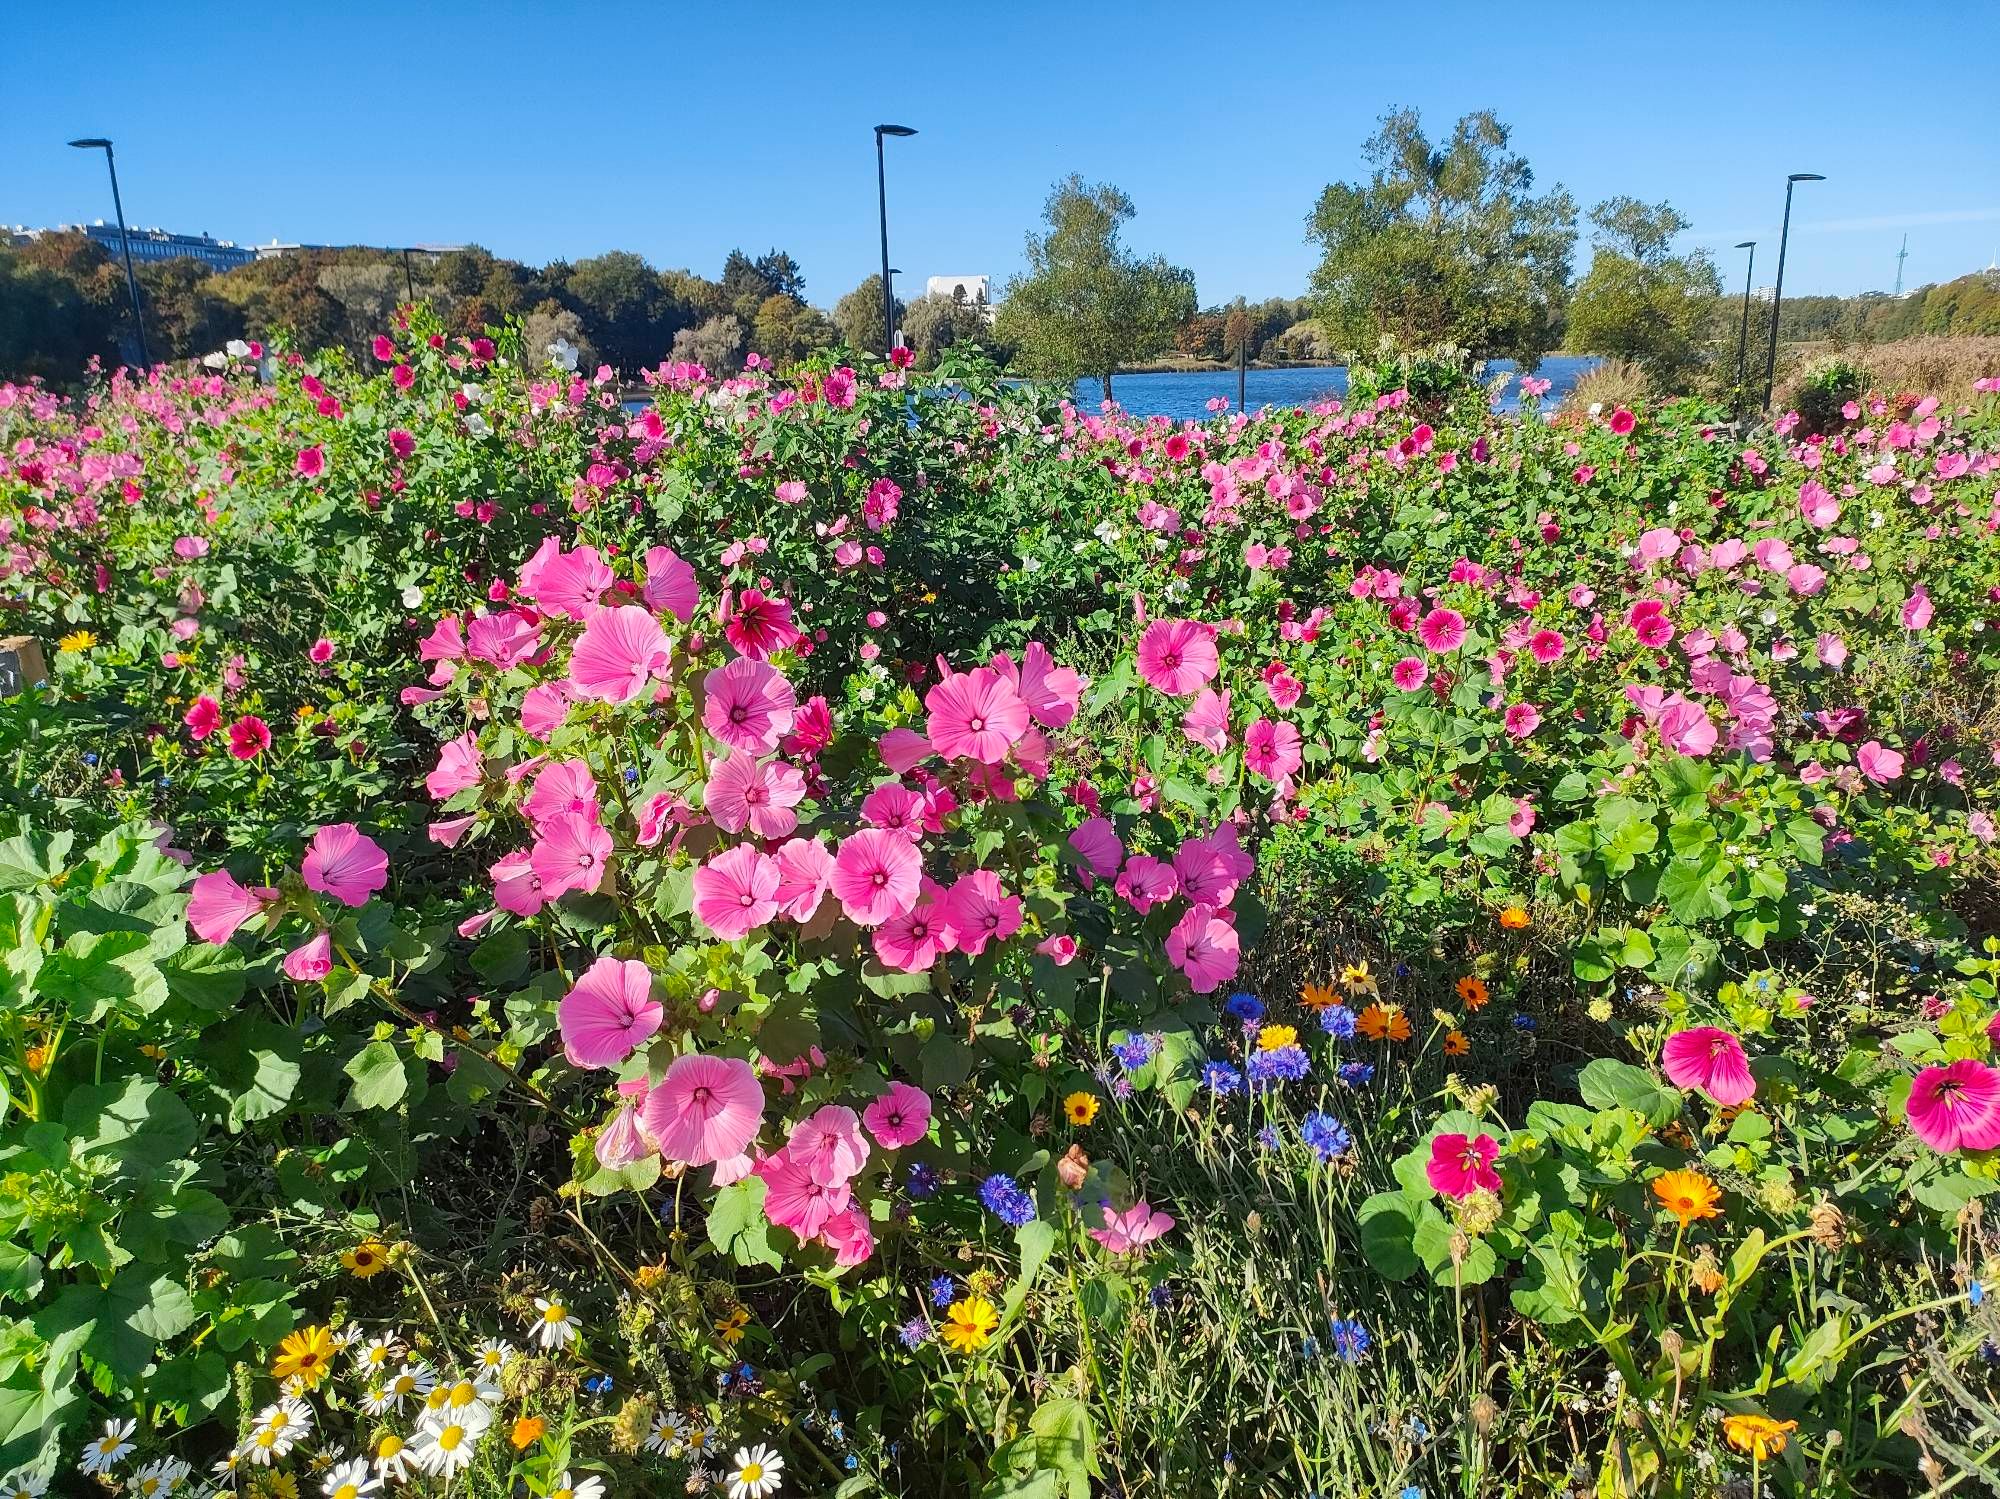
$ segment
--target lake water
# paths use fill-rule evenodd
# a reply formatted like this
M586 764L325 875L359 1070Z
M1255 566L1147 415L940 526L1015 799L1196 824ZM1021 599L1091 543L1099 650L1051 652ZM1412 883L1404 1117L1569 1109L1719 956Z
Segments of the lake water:
M1204 419L1208 416L1207 401L1218 396L1235 403L1238 379L1234 370L1126 374L1113 377L1113 396L1130 415ZM1246 399L1251 411L1264 406L1299 406L1345 395L1347 370L1342 365L1293 368L1253 369L1246 372ZM1597 360L1589 356L1550 355L1535 373L1553 383L1543 400L1545 407L1560 399ZM1074 399L1079 407L1094 410L1102 398L1102 383L1092 376L1076 381ZM1518 382L1511 382L1502 394L1501 409L1512 410L1518 406ZM1517 369L1513 361L1495 360L1486 364L1487 377Z

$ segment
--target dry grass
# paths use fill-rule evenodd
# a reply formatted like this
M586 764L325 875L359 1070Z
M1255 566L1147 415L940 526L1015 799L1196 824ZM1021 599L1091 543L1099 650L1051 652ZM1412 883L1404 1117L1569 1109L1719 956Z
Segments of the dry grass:
M1811 357L1797 362L1780 382L1775 409L1792 409L1802 376L1830 355L1837 355L1869 373L1868 387L1888 395L1906 392L1953 401L1970 400L1973 380L2000 373L2000 336L1939 336L1933 335L1879 344L1814 347Z
M1621 406L1637 410L1650 400L1653 393L1651 383L1644 370L1638 364L1608 356L1581 376L1562 401L1560 411L1566 415L1585 413L1595 404L1608 411Z

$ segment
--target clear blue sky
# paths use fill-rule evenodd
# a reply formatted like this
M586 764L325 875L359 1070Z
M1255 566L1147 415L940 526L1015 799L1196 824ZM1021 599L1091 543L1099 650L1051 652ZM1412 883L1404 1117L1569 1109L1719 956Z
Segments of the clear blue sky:
M892 257L908 277L1012 271L1051 182L1072 171L1122 185L1139 207L1128 241L1193 268L1203 302L1301 292L1313 261L1302 220L1326 182L1360 175L1359 145L1390 106L1417 106L1435 136L1464 110L1496 108L1544 185L1563 183L1585 209L1615 192L1674 202L1736 283L1739 239L1761 240L1759 282L1769 280L1787 171L1822 171L1795 208L1788 291L1888 289L1905 229L1911 286L1984 267L2000 246L2000 149L1991 65L2000 52L2000 6L1982 2L1925 15L1877 3L1341 4L622 5L568 6L492 1L124 4L20 4L0 55L0 221L36 224L111 216L101 160L63 147L76 134L115 137L130 220L245 240L478 244L529 263L622 248L714 276L730 247L788 249L804 266L809 299L826 306L877 266L873 123L918 126L917 139L890 142Z

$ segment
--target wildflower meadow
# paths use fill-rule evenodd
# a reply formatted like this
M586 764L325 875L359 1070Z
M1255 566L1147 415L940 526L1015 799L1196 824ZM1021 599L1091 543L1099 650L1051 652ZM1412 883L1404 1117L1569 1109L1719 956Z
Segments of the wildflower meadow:
M955 350L932 372L841 351L724 378L687 363L647 371L639 400L565 344L455 335L406 307L361 360L236 343L203 361L103 377L78 396L0 384L0 578L6 633L40 641L48 673L0 707L0 1493L322 1495L1130 1496L1898 1495L2000 1486L2000 1229L1983 1212L2000 1183L2000 379L1856 398L1752 429L1697 401L1556 411L1519 375L1517 412L1450 350L1355 366L1342 401L1176 422L1088 409Z

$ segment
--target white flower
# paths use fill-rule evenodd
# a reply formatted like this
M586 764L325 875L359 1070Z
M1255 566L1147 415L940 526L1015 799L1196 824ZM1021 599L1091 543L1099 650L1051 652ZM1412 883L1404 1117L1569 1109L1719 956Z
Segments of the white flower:
M391 1378L386 1387L397 1409L401 1408L402 1402L409 1398L421 1399L431 1395L436 1382L435 1376L426 1363L420 1360L405 1365Z
M490 435L492 428L485 418L476 412L472 412L465 415L464 422L469 434L476 437Z
M368 1462L361 1457L341 1462L327 1474L322 1485L323 1492L330 1499L361 1499L376 1492L381 1486L381 1478L370 1474Z
M240 1454L255 1466L269 1466L274 1460L284 1457L310 1431L313 1419L311 1408L297 1397L287 1397L259 1412L252 1434L237 1448Z
M429 1398L425 1419L433 1425L462 1419L470 1412L477 1411L484 1414L489 1422L501 1398L499 1387L482 1375L477 1378L461 1378L448 1385L440 1385Z
M244 358L250 355L250 346L246 341L239 339L231 339L225 343L225 353L234 358Z
M780 1489L783 1464L782 1458L768 1447L760 1444L754 1448L739 1448L735 1454L733 1469L727 1474L729 1499L762 1499Z
M589 1475L572 1485L571 1474L566 1470L559 1475L548 1494L548 1499L601 1499L605 1489L602 1479L594 1475Z
M363 1373L385 1372L394 1365L399 1354L400 1330L392 1329L368 1341L356 1350L354 1357L355 1368Z
M212 352L202 357L202 363L207 369L220 370L226 368L228 361L226 354L222 352Z
M490 1338L480 1341L475 1351L477 1367L483 1375L499 1376L516 1355L512 1345L504 1340Z
M578 1335L576 1325L560 1299L536 1298L534 1304L541 1317L531 1328L529 1339L545 1350L551 1351L568 1346Z
M423 590L419 585L411 584L403 589L400 596L401 603L406 608L414 609L422 605L424 598Z
M657 1416L651 1432L644 1445L646 1450L663 1455L676 1455L683 1444L689 1429L689 1422L679 1411L667 1410Z
M384 1434L375 1446L374 1465L377 1474L385 1480L392 1479L398 1482L408 1481L409 1473L408 1463L413 1455L402 1438L394 1433Z
M103 1435L93 1440L85 1447L79 1465L79 1470L87 1475L107 1472L133 1450L134 1444L129 1440L136 1428L136 1420L129 1418L122 1420L110 1420L106 1422Z
M1587 409L1589 416L1595 417L1601 414L1603 407L1602 402L1592 402Z
M478 1443L490 1425L492 1416L482 1407L471 1408L438 1424L420 1426L410 1445L410 1459L423 1471L434 1476L451 1476L468 1467L473 1460Z
M483 405L487 398L487 393L481 384L474 382L468 382L461 385L461 393L469 404L476 405Z
M218 1480L233 1487L241 1470L243 1458L239 1450L233 1449L211 1466L211 1474Z
M190 1466L177 1459L168 1458L158 1460L137 1469L128 1481L127 1493L137 1499L162 1499L173 1492L191 1471Z
M49 1480L26 1472L21 1472L10 1476L0 1488L0 1499L41 1499L46 1493Z
M370 1384L359 1397L359 1403L366 1414L372 1417L379 1417L400 1406L400 1398L393 1394L386 1382L376 1382Z
M572 372L577 368L579 353L577 347L564 338L558 338L547 346L547 351L553 364L557 367L566 371Z

